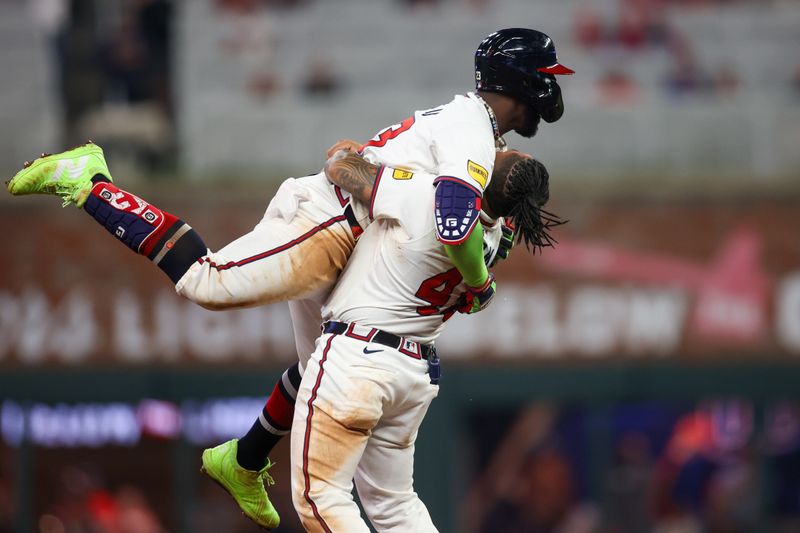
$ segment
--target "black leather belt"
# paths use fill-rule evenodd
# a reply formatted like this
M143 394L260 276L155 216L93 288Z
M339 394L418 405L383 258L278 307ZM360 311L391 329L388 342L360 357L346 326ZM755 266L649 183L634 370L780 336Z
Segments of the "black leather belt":
M363 335L353 331L354 324L335 321L327 321L322 326L322 331L326 334L340 334L366 342L377 343L395 349L404 354L417 359L429 360L436 352L433 345L421 344L406 338L383 331L376 328L370 328L367 334Z

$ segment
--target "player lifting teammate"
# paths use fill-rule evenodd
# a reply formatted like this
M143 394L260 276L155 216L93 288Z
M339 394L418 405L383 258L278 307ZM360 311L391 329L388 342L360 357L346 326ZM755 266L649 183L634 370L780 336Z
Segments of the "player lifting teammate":
M351 202L347 192L329 185L323 174L285 181L271 202L262 221L251 232L215 253L208 250L201 237L188 224L114 185L100 148L90 144L68 152L40 158L28 165L7 184L14 195L41 193L56 194L82 208L127 246L152 260L175 284L178 293L207 308L226 309L290 299L300 362L286 370L248 434L204 453L204 469L231 493L246 515L265 527L275 527L279 520L262 486L270 464L267 455L276 442L290 430L297 388L319 324L319 305L348 259L356 239L369 222L368 208L359 202ZM361 148L367 161L428 173L436 184L437 235L468 286L472 305L465 311L474 312L486 306L494 293L494 282L483 260L483 230L478 220L482 192L492 174L495 150L504 148L503 134L512 130L529 137L535 134L540 118L552 123L563 114L563 103L555 75L572 73L557 62L553 42L545 35L530 29L507 29L488 36L476 51L476 93L458 97L444 106L417 112L403 123L383 131Z
M435 214L425 207L435 199L429 177L419 173L396 174L390 167L377 168L350 154L327 173L337 185L353 185L355 199L368 203L375 222L366 229L323 309L324 329L306 369L298 393L291 440L293 502L307 531L348 532L368 531L350 494L354 477L362 507L377 531L436 532L427 509L413 489L414 440L431 400L438 394L439 363L432 345L453 312L470 305L468 289L437 239ZM509 216L529 249L552 244L548 229L560 221L542 209L549 196L548 173L542 164L518 152L498 153L493 178L483 195L486 224L497 224L497 217ZM488 249L498 249L498 233L486 232Z

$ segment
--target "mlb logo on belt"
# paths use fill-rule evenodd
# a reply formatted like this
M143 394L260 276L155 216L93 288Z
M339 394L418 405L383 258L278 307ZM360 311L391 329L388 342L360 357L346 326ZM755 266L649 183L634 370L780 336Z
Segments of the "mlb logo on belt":
M399 350L400 352L415 358L421 359L421 353L419 344L417 342L407 339L403 338Z

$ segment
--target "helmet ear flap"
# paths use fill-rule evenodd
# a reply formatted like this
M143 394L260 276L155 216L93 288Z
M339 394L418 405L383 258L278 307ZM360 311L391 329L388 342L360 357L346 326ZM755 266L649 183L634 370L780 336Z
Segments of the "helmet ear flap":
M553 77L550 76L542 78L543 88L535 94L534 101L534 105L545 122L552 123L560 119L564 111L564 106L560 87Z

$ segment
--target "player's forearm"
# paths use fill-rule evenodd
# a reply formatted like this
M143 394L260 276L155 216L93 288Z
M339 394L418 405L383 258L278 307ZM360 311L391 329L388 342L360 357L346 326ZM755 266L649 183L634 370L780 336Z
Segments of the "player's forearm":
M351 151L339 150L325 163L324 171L328 180L351 194L354 199L363 203L369 203L379 167L369 163L356 153Z
M455 267L459 270L466 284L473 287L477 287L483 285L489 277L483 254L483 228L479 222L468 237L463 243L456 245L450 245L444 244L445 251Z

